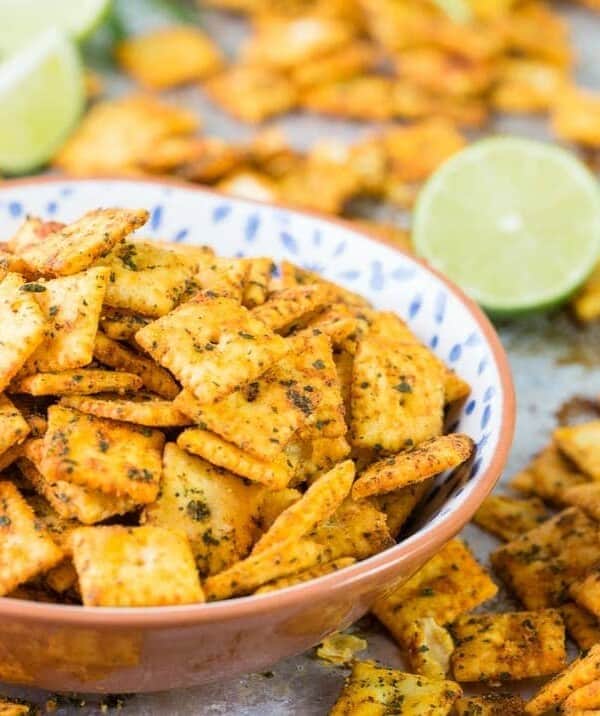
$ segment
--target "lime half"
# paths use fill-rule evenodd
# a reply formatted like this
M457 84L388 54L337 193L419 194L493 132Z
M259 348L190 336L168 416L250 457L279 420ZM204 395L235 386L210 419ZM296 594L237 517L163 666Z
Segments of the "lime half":
M589 275L600 255L600 189L594 176L570 152L544 143L510 137L483 140L468 147L445 162L429 180L420 194L415 211L413 239L417 253L458 284L473 298L492 313L509 314L544 308L557 304L569 296Z
M69 38L58 30L52 29L42 34L29 45L0 66L0 171L13 174L29 171L46 162L63 142L79 117L85 102L82 69L77 49Z
M0 0L0 50L4 57L29 42L32 38L50 27L55 27L76 38L81 38L89 34L103 19L110 5L110 0Z

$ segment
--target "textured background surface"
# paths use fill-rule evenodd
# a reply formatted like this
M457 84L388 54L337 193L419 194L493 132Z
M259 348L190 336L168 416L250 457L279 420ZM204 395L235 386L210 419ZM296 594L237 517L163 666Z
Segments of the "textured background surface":
M600 394L600 328L583 331L574 328L566 315L555 315L510 322L499 326L501 336L508 351L514 375L518 402L516 437L506 476L523 466L530 456L543 445L555 423L554 413L564 400L576 394L595 396ZM279 663L268 672L233 679L229 682L190 689L127 698L119 713L125 716L286 716L290 715L319 716L324 715L336 700L347 670L324 664L308 654ZM579 78L582 84L600 90L600 17L577 9L565 8L562 12L570 21L579 59ZM297 115L277 121L297 147L307 146L317 138L333 137L350 141L369 130L367 126ZM169 99L195 109L202 115L206 132L233 139L247 137L252 131L211 106L196 87L167 93ZM368 639L369 649L360 655L378 659L390 666L401 666L402 662L395 646L373 620L365 618L353 630ZM205 24L227 51L233 52L244 34L244 22L206 12ZM503 118L492 125L491 132L510 132L541 138L547 137L544 122L528 118ZM495 541L473 527L468 527L463 534L484 564ZM60 706L54 713L58 716L91 716L104 712L90 696L85 705ZM31 699L42 705L48 696L45 692L0 686L0 692ZM112 76L109 85L111 93L120 94L130 89L126 79ZM151 18L140 18L143 24L152 23ZM498 600L508 601L502 594Z

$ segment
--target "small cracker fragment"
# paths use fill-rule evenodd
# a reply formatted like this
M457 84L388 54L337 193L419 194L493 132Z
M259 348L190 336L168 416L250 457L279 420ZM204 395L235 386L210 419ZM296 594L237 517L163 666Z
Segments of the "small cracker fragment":
M145 507L142 520L144 524L159 526L184 534L188 539L198 569L202 577L220 572L246 557L258 534L256 525L264 491L259 485L249 485L240 478L199 458L188 454L172 443L167 443L163 458L163 474L160 493L156 501Z
M45 237L44 241L23 251L20 255L31 271L50 277L71 275L89 268L94 261L107 253L119 242L146 222L149 215L145 209L134 210L128 209L109 208L90 211L78 220Z
M367 468L358 478L352 488L352 497L356 499L387 493L425 480L445 470L454 468L467 460L474 451L474 442L465 434L449 434L426 441L411 450L405 451L379 461Z
M600 568L596 567L589 571L586 575L572 583L569 588L570 594L577 604L596 616L598 618L600 615Z
M170 400L174 399L180 391L179 386L168 371L158 365L151 359L141 355L104 335L101 331L96 336L93 352L94 358L104 364L117 370L135 374L139 376L144 386L150 391Z
M445 679L449 671L451 658L454 648L454 643L450 632L438 624L431 616L416 620L411 624L408 630L405 647L409 664L412 671L432 679Z
M585 609L572 602L568 602L560 607L560 611L566 626L568 634L582 651L589 649L595 644L600 642L600 625L596 617L591 614Z
M182 449L197 455L214 464L238 475L260 483L273 490L286 488L294 474L298 463L298 456L284 452L273 461L267 462L260 460L241 450L236 446L225 441L217 435L208 431L197 428L188 428L180 434L177 440L177 445Z
M322 308L331 301L332 293L327 285L323 284L310 286L300 287L291 287L271 294L266 302L252 310L252 314L273 330L283 332L293 324L304 316Z
M272 116L286 112L293 108L296 103L296 91L291 81L283 73L264 67L245 65L237 65L207 81L204 86L210 98L229 113L245 122L258 123Z
M251 555L245 559L237 562L226 570L210 577L204 583L207 598L212 601L250 593L262 585L279 578L305 570L323 561L324 551L320 545L308 539L292 539L282 542L278 542L260 553Z
M318 273L283 260L280 267L282 287L283 289L297 287L297 286L324 285L331 289L331 299L332 303L341 303L351 306L365 308L370 308L370 303L364 297L345 288L333 282L327 280Z
M203 138L193 138L196 146L191 154L178 169L179 173L187 180L203 183L212 183L217 181L241 166L245 158L244 151L219 137L208 136Z
M373 498L374 503L386 516L388 528L392 537L397 538L402 528L419 502L420 502L431 487L431 480L426 480Z
M525 499L518 499L503 495L492 495L486 498L473 517L473 522L485 530L506 541L510 541L529 531L547 519L548 513L544 503L537 498Z
M108 306L155 318L165 315L199 290L200 284L194 279L198 268L196 262L165 248L146 241L124 241L113 248L111 252L98 263L105 268L108 278L104 302Z
M570 664L567 668L541 687L537 694L529 701L525 708L526 713L532 716L540 716L554 706L561 704L572 693L578 689L600 678L600 644L595 644L592 648Z
M463 542L457 539L449 541L418 573L393 590L377 599L372 609L377 618L384 624L401 646L405 643L410 625L418 618L433 617L439 625L445 625L453 621L462 614L470 611L497 594L497 587Z
M568 508L532 530L496 550L491 556L492 565L504 582L519 598L528 609L532 610L558 606L566 601L569 585L585 574L600 558L599 526L577 508Z
M334 348L343 348L346 343L355 339L359 328L359 320L355 317L353 309L342 303L336 303L312 316L302 319L294 329L295 333L305 335L316 335L322 333L328 336Z
M28 248L36 246L43 242L48 235L61 230L66 226L63 222L45 221L35 216L28 215L15 233L9 240L6 246L8 251L14 254L19 255Z
M591 682L577 689L564 701L563 708L564 713L568 715L573 713L577 714L582 711L600 709L600 679Z
M567 75L563 69L551 63L532 59L513 58L504 60L496 69L497 77L491 96L491 103L494 108L503 112L526 113L544 112L551 109L557 97L559 97L567 80Z
M471 392L471 386L462 378L452 370L447 369L444 375L444 392L446 405L447 404L453 403L465 400Z
M154 606L195 603L205 601L198 577L192 553L187 540L179 534L159 527L149 526L135 527L104 526L79 528L71 534L70 543L84 606Z
M3 481L0 485L0 595L5 595L34 576L53 567L63 559L64 553L36 521L34 512L11 482Z
M600 438L600 420L597 420L570 426L563 426L556 429L553 436L558 448L575 463L582 472L590 476L593 480L600 481L600 450L598 446Z
M353 661L354 657L357 653L366 649L368 645L366 640L350 634L335 632L323 640L318 646L316 650L316 657L322 660L338 665L344 665Z
M22 367L44 338L46 323L44 316L33 296L32 292L27 289L23 290L23 286L31 286L18 274L8 273L0 283L0 312L3 318L0 327L0 391L4 390L9 383Z
M319 475L329 470L335 465L346 458L350 454L351 448L344 436L337 438L315 438L307 442L302 443L301 448L301 458L296 472L295 479L299 482L305 479L310 481L318 478Z
M321 577L330 574L355 563L356 559L350 557L346 557L316 565L308 569L289 576L276 579L262 586L253 593L257 595L272 592Z
M307 537L323 546L325 550L325 556L328 561L335 560L344 557L352 557L358 560L362 560L392 546L394 542L387 528L385 515L367 500L356 503L349 496L329 518L322 521Z
M355 473L354 463L348 459L320 477L311 485L298 501L294 503L280 514L268 530L258 541L253 549L253 554L257 554L280 542L290 539L303 537L321 522L331 516L350 492Z
M10 448L19 445L23 442L30 431L30 426L20 412L6 395L0 393L0 457Z
M256 257L247 259L248 269L245 277L243 294L242 299L242 304L246 307L250 309L263 304L267 299L272 274L275 266L271 258Z
M122 309L116 309L105 306L100 317L100 326L106 335L113 340L127 340L132 339L136 332L141 328L151 322L151 319Z
M266 532L276 520L278 516L294 503L298 501L303 495L299 490L291 488L284 488L279 490L266 490L261 501L259 512L259 521L262 531Z
M47 479L39 470L41 460L43 440L29 440L25 445L24 452L25 458L20 458L17 463L20 471L31 483L39 494L45 497L60 517L67 520L75 519L84 524L95 524L115 515L124 514L133 510L136 505L129 497L118 497L80 486L64 480L57 480Z
M278 336L233 299L213 294L209 291L182 305L169 314L150 324L136 333L136 340L155 360L168 369L202 402L210 403L230 393L239 385L252 381L283 356L287 349L285 340Z
M155 30L139 36L128 38L120 43L115 50L116 58L122 69L143 85L151 89L161 90L203 79L218 71L222 65L222 58L219 49L206 33L195 27L182 25Z
M58 395L82 395L109 392L121 393L138 390L142 385L142 380L137 375L123 372L91 369L82 369L78 370L69 370L57 373L39 373L13 381L9 387L9 391L15 393L27 393L35 396Z
M404 716L447 716L452 711L453 705L462 693L460 686L454 682L446 680L435 680L380 666L373 662L365 661L358 661L353 664L351 675L347 680L340 696L330 712L330 716L350 716L354 714L370 714L400 713Z
M591 274L587 279L577 294L571 299L570 304L578 320L585 323L594 321L600 318L600 264L597 264Z
M94 267L74 275L29 285L39 287L32 294L47 321L44 339L23 367L25 373L65 371L85 366L91 362L93 355L93 348L108 280L108 271L104 268Z
M456 644L451 660L454 677L460 682L485 681L490 682L525 679L554 674L566 666L565 632L564 625L559 612L553 608L536 612L487 613L461 616L451 627Z
M191 424L189 418L178 410L171 401L162 400L150 394L142 393L122 398L117 395L81 396L66 396L61 401L61 405L98 417L127 422L150 427L172 427L187 426Z
M329 116L368 121L389 121L395 116L394 87L394 80L388 77L366 73L360 75L327 83L306 89L301 93L299 104L304 109Z
M442 434L442 417L444 401L444 382L442 364L424 347L415 343L408 343L393 335L382 335L375 322L367 334L360 339L354 360L352 390L351 441L355 447L380 448L394 452Z
M520 696L495 692L479 696L469 696L461 698L456 702L455 706L456 716L524 716L525 701Z
M588 481L587 477L562 455L555 444L551 443L532 459L525 469L513 476L509 486L520 492L530 495L535 495L546 501L558 506L562 506L566 504L563 494L573 486L582 484Z
M61 595L70 591L79 592L78 580L76 571L71 559L67 558L47 572L44 576L44 584L54 592Z
M92 489L119 496L126 495L140 503L148 503L156 500L162 468L161 463L164 436L160 431L87 415L76 410L54 404L48 410L48 429L44 439L44 451L39 470L50 480L64 480Z

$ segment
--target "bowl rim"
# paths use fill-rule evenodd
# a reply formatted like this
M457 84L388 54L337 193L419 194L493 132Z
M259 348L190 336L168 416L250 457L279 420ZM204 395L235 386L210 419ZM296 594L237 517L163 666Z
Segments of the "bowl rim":
M134 628L141 627L162 629L177 626L260 617L270 612L310 604L316 597L344 590L354 583L371 580L380 573L393 570L399 573L404 562L417 563L439 549L460 531L494 487L506 464L514 435L516 415L516 398L508 357L492 324L481 308L447 277L418 257L397 246L394 242L348 220L314 210L299 209L284 203L265 202L229 195L207 187L195 185L175 178L101 176L65 177L50 175L9 179L2 183L0 191L43 184L74 184L90 182L144 184L163 186L226 199L230 202L282 209L298 215L334 224L392 248L441 281L473 318L484 336L497 368L501 385L502 405L499 440L487 469L477 477L474 489L454 511L444 516L427 535L416 534L396 545L341 570L283 589L260 595L252 595L214 602L167 606L137 607L90 607L47 603L4 597L0 597L0 618L16 618L59 625Z

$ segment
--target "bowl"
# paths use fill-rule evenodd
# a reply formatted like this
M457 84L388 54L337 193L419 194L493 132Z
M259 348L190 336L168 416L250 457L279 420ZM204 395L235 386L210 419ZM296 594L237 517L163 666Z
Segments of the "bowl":
M210 244L222 255L265 255L298 263L369 297L376 307L396 310L426 344L472 385L472 392L451 428L470 434L478 445L475 461L458 473L440 476L422 511L423 518L411 535L394 547L333 574L277 592L219 602L185 606L141 608L89 608L0 598L0 681L33 685L47 689L89 692L141 692L191 686L267 668L278 660L305 651L334 630L343 629L362 616L379 594L410 577L466 524L498 479L506 461L514 430L514 394L507 358L493 328L478 307L446 279L415 258L340 221L290 209L237 199L187 185L148 180L69 180L50 177L2 183L0 187L0 227L7 238L28 213L67 222L98 206L146 207L152 214L143 234L177 242Z

